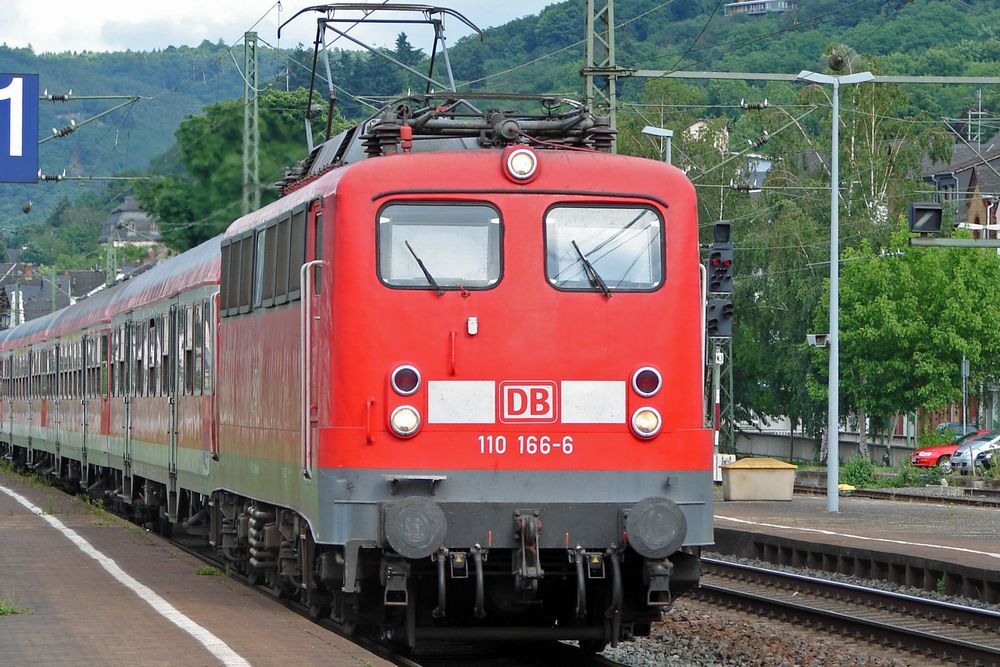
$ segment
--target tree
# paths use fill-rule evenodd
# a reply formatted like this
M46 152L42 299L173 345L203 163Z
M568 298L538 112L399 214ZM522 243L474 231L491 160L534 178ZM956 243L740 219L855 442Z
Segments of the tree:
M241 100L231 100L207 106L204 114L187 118L178 129L176 162L183 168L177 173L162 176L139 187L139 194L147 211L158 218L165 243L174 250L183 251L224 231L229 224L240 216L242 187L242 142L243 112ZM305 157L302 119L308 91L300 89L289 93L273 91L263 94L259 101L261 142L260 147L260 175L262 183L275 182L297 161ZM280 194L271 188L262 192L262 205L275 200ZM325 118L313 120L314 135L320 138L325 126ZM348 125L337 115L332 132L337 133Z
M893 236L893 254L877 254L867 243L844 254L841 295L841 390L846 402L870 415L885 416L925 409L935 411L961 399L961 360L964 354L973 370L972 386L1000 377L1000 344L995 333L1000 330L1000 298L992 287L1000 280L1000 258L990 250L906 247L906 231L900 230Z

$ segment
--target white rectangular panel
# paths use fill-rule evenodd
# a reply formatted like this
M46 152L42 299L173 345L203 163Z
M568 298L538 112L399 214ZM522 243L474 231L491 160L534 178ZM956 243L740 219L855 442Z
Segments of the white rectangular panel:
M428 423L460 424L471 423L491 424L496 422L496 385L494 381L428 381Z
M622 381L561 381L561 422L566 423L626 423L626 383Z

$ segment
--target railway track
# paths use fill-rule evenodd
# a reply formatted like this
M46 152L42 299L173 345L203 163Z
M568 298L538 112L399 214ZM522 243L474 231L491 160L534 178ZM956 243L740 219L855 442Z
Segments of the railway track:
M754 610L800 624L836 631L872 642L879 642L931 657L975 665L1000 665L1000 613L801 575L707 558L703 558L703 575L697 595L717 602Z
M899 493L893 490L860 489L850 492L850 496L874 499L913 502L930 502L938 504L947 504L977 506L995 506L1000 507L1000 489L985 489L963 488L962 495L915 495ZM798 485L794 487L794 493L808 495L826 495L828 490L824 487Z

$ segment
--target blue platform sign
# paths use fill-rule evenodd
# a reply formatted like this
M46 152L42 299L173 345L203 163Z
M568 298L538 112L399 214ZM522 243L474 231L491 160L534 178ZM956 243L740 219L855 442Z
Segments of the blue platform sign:
M0 74L0 182L32 183L37 181L38 161L39 83L37 74Z

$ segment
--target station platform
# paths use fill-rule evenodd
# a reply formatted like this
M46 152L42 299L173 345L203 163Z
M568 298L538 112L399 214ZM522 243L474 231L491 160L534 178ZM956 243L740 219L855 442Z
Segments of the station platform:
M159 537L58 490L0 471L0 610L7 614L0 617L0 663L11 666L87 664L100 665L258 665L384 666L392 664L287 609L261 593L225 576L202 576L195 572L204 563L172 546ZM11 493L34 505L34 512Z
M826 497L796 494L791 501L724 501L717 495L714 508L716 541L715 551L783 564L813 568L870 578L888 579L900 584L972 597L989 602L1000 602L1000 509L993 507L958 506L932 502L905 502L844 496L839 497L839 512L828 513Z

